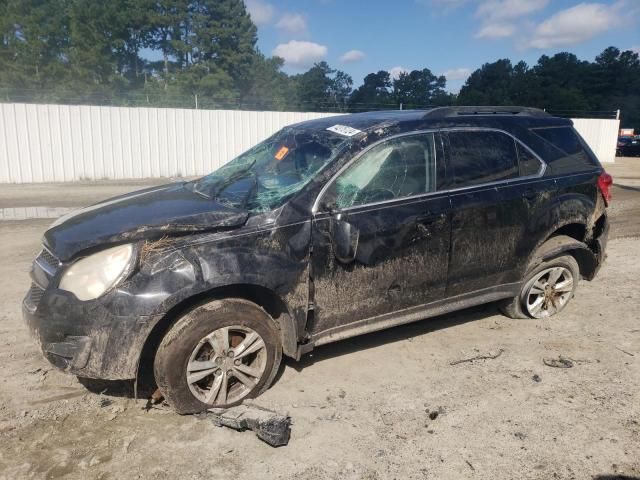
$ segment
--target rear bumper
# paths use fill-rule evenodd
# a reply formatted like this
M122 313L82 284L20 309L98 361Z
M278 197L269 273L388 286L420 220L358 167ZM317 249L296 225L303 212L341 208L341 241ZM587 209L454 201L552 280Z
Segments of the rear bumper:
M597 263L595 269L591 278L595 277L606 259L606 248L607 246L610 227L610 224L607 217L605 216L602 230L599 236L595 238L595 249L594 253L596 257Z

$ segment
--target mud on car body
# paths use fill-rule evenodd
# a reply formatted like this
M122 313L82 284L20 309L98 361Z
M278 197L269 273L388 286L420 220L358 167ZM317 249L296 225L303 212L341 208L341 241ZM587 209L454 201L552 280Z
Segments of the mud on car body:
M45 233L42 252L33 263L32 284L22 306L26 320L49 362L78 376L105 379L136 379L142 370L151 369L159 388L178 412L195 412L213 405L232 405L266 390L274 378L283 354L297 359L318 345L491 301L499 301L504 313L515 318L547 317L562 310L574 294L579 278L593 279L604 258L608 228L606 212L611 180L569 121L527 108L462 107L402 112L377 112L318 119L286 128L213 173L198 180L151 188L108 200L61 218Z

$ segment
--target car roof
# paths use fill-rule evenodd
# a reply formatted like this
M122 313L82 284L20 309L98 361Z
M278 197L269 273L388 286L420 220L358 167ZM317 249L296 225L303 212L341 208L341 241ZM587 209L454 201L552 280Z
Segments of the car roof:
M533 108L513 106L468 106L466 107L439 107L423 110L397 110L377 111L340 115L333 115L303 122L293 125L296 128L318 130L327 128L337 125L342 125L364 131L385 127L404 124L422 124L426 127L442 128L448 126L476 125L481 126L521 123L533 126L554 124L565 125L572 125L571 120L555 117L541 110Z

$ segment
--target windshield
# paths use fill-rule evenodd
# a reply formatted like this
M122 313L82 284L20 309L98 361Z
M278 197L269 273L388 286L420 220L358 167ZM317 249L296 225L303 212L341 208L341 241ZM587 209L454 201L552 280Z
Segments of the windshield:
M255 212L267 211L278 207L310 181L313 176L336 155L347 140L344 136L323 130L305 130L288 127L280 131L210 174L194 182L193 187L196 192L216 200L226 205Z

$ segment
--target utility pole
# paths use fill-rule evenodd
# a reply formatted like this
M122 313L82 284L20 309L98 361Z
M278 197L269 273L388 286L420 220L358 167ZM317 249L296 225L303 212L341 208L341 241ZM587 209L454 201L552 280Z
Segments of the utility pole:
M196 93L195 98L195 108L197 111L198 107L198 96Z

